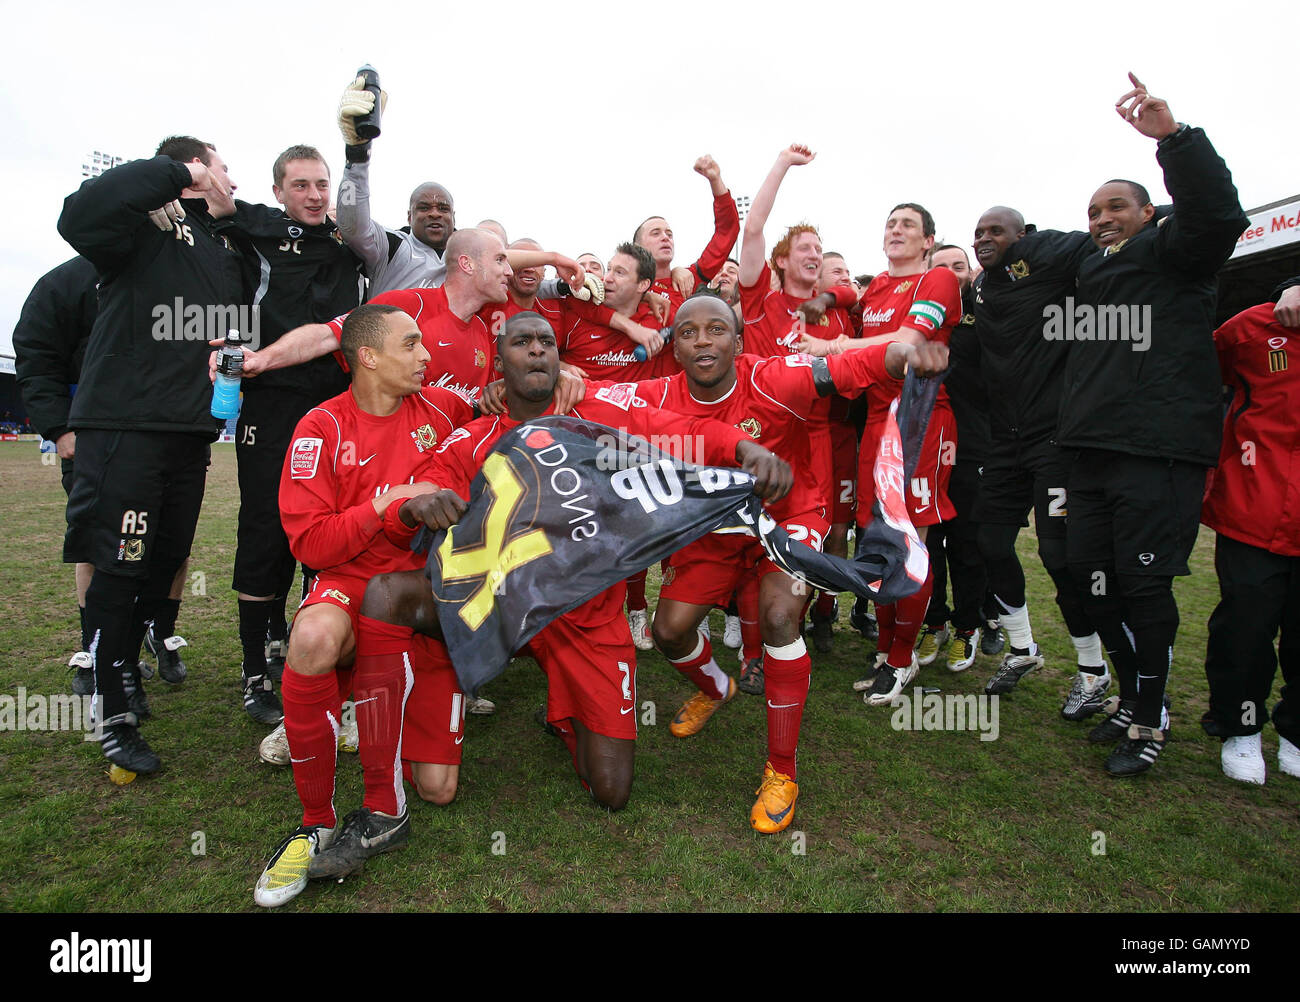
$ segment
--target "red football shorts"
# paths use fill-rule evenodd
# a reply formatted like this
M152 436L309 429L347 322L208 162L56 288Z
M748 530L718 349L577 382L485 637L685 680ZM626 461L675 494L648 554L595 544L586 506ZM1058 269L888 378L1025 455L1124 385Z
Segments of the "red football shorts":
M711 533L690 544L669 558L659 597L694 605L728 605L732 594L749 574L756 573L759 577L782 570L769 560L760 543L751 535L740 533ZM827 520L818 513L804 513L785 520L780 524L795 540L806 544L821 552L828 527Z
M457 765L462 761L462 744L465 733L465 699L445 647L440 641L416 634L411 656L414 684L406 704L403 724L401 754L403 761Z
M617 616L603 625L575 624L565 616L556 619L532 639L527 650L548 676L547 721L562 721L572 716L589 730L608 737L634 739L636 735L636 651L620 604Z

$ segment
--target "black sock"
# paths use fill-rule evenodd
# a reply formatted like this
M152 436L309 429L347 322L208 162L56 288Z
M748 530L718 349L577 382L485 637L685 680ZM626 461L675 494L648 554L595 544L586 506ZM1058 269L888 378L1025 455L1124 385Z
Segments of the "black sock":
M128 711L128 707L122 680L122 671L125 660L124 649L127 645L139 586L136 580L97 571L87 591L85 613L89 642L87 646L94 660L97 696L103 699L97 719L104 720Z
M285 639L287 630L286 613L287 595L279 595L268 603L269 609L268 638L273 641L281 641Z
M261 676L265 673L265 645L272 602L239 599L239 633L243 656L242 672L245 678Z
M154 638L160 643L176 634L176 624L181 604L180 600L167 598L155 600L153 606Z

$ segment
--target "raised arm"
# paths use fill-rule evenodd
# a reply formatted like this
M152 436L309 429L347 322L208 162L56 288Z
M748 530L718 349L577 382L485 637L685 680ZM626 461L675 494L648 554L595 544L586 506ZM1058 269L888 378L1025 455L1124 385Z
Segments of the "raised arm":
M786 173L790 166L810 163L815 157L815 153L802 144L792 144L781 152L766 178L755 195L745 222L739 262L739 281L742 286L753 286L760 277L766 257L766 249L763 230L774 204L777 192Z
M378 268L387 261L389 246L386 228L371 218L369 206L369 183L368 172L371 142L361 140L355 130L355 120L373 111L374 96L364 89L364 77L358 76L343 92L338 111L338 123L345 142L345 170L338 189L337 222L340 234L347 245L363 261L367 275L373 276ZM388 96L382 92L381 110Z
M148 160L134 161L114 168L97 177L86 180L79 189L66 198L58 223L58 231L69 244L103 271L110 270L131 252L133 235L148 219L150 211L177 198L188 188L200 192L208 187L208 171L200 162L182 163L164 155Z
M721 177L720 168L712 156L704 155L695 162L694 170L709 181L714 200L715 231L710 241L694 265L694 270L701 282L706 282L714 277L726 261L739 235L740 229L739 218L735 203Z
M1212 276L1230 256L1238 238L1249 222L1242 208L1227 166L1201 130L1176 121L1166 101L1150 95L1145 86L1133 73L1128 74L1133 87L1116 102L1116 112L1144 136L1157 140L1157 159L1164 171L1166 187L1173 198L1174 212L1162 225L1158 239L1161 254L1169 256L1181 270L1205 277Z

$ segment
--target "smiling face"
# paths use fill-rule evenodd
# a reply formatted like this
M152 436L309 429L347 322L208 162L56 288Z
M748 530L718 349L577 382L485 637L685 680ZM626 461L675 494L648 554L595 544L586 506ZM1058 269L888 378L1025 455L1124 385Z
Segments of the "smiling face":
M289 217L299 223L312 226L320 225L325 221L330 202L330 177L328 167L323 161L310 159L295 159L286 162L284 177L281 185L273 185L273 193Z
M1006 208L995 208L987 211L980 217L974 235L973 250L982 269L987 270L1000 266L1008 248L1024 235L1024 224L1018 213Z
M559 355L554 331L548 322L536 315L517 314L507 321L497 343L496 367L504 379L507 396L538 404L551 400L559 375Z
M512 294L519 300L528 300L535 296L545 273L545 265L513 270L508 280L508 286ZM510 249L535 250L542 250L538 242L527 239L521 239L510 244Z
M724 299L730 300L737 287L739 276L739 266L735 261L727 260L721 267L715 278L717 288Z
M782 276L783 284L794 282L802 287L814 286L820 274L823 260L823 252L818 234L814 230L797 233L791 240L788 253L774 259Z
M960 247L950 247L933 252L931 259L931 266L946 268L954 273L958 278L961 291L964 292L970 287L973 277L969 262L965 253Z
M703 398L715 398L728 390L735 380L734 360L737 349L737 337L735 315L730 306L720 299L712 295L690 298L678 309L673 329L673 352L684 371L693 393Z
M1092 198L1088 208L1089 231L1095 244L1104 249L1136 235L1150 222L1154 215L1154 206L1150 203L1140 204L1131 184L1123 181L1111 181L1099 188Z
M852 286L852 276L843 258L837 254L824 255L817 286L817 290L819 293L836 286Z
M440 254L444 252L448 240L455 228L454 204L451 196L443 186L435 184L424 184L412 194L408 215L408 222L414 236Z
M886 256L891 264L903 264L921 261L934 243L934 236L925 236L923 219L920 213L911 208L900 208L891 213L886 222L883 245Z

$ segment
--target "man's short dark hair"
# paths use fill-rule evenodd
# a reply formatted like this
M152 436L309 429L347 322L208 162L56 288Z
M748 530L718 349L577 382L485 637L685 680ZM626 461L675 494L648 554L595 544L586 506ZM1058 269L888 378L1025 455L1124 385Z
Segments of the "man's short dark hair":
M713 298L722 303L729 318L733 334L740 334L740 329L735 312L719 290L712 288L706 283L695 290L690 296L686 297L684 303L695 299L706 298Z
M276 159L273 165L273 181L276 187L282 187L288 162L295 160L311 160L318 161L325 165L328 174L328 165L319 150L313 146L300 144L291 146L281 153Z
M1152 202L1148 190L1142 185L1129 179L1110 179L1106 184L1113 184L1115 183L1127 185L1140 208Z
M364 304L351 311L343 322L341 336L341 348L350 369L355 373L358 366L358 354L360 347L367 346L380 349L389 331L386 318L389 314L405 312L394 306L386 304Z
M211 163L211 155L216 149L214 145L189 136L170 136L163 140L156 149L155 156L167 156L176 161L187 163L197 159L206 166Z
M951 249L956 249L962 252L968 266L970 261L969 256L964 248L959 245L947 244L938 244L930 251L931 261L934 255L940 251Z
M924 237L933 237L936 233L935 221L929 211L919 204L909 202L897 204L890 212L891 215L901 209L908 209L917 212L921 217Z
M656 274L656 266L652 255L646 248L636 243L622 243L616 247L615 252L625 254L633 258L637 263L637 281L653 281Z

